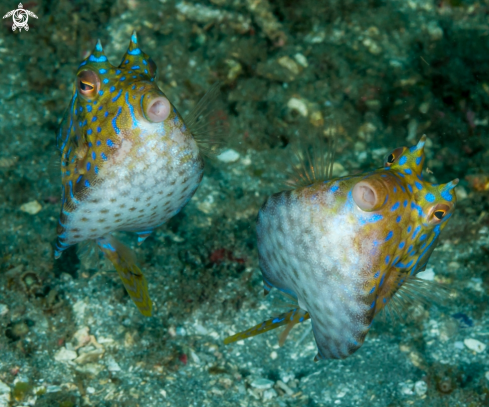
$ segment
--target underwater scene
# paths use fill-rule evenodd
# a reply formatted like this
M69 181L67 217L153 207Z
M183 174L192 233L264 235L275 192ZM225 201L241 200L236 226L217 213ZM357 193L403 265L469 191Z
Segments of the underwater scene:
M29 0L1 0L0 84L0 407L22 406L55 407L228 406L232 407L421 406L489 406L489 0Z

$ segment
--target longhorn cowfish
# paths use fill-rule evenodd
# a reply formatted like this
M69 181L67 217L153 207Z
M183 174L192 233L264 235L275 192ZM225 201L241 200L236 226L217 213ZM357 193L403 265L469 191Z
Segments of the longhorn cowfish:
M315 179L313 183L304 182L294 189L278 193L269 197L259 212L257 223L259 262L266 294L274 287L293 299L296 305L293 309L245 331L224 339L226 344L257 335L283 325L287 326L280 339L281 345L294 325L310 318L318 351L315 359L340 359L348 357L361 347L376 315L389 304L403 306L430 293L429 282L416 278L417 274L425 268L442 231L453 214L456 202L455 188L458 178L444 185L431 184L423 179L424 147L426 139L424 135L416 146L397 148L388 155L382 168L357 175L339 178ZM303 179L315 178L306 174Z
M185 121L155 82L157 71L155 62L139 48L135 31L131 37L129 47L119 66L110 65L99 40L94 50L79 66L73 88L73 96L61 124L57 139L57 147L61 154L62 204L57 230L58 235L54 257L59 258L65 249L80 242L93 241L114 265L127 291L142 314L151 316L152 304L148 294L147 282L135 261L134 253L110 234L117 231L136 232L140 244L157 228L179 212L194 194L203 176L204 162L200 151L208 151L217 140L217 133L213 134L202 117L211 112L207 108L217 94L217 86L213 86L190 114Z

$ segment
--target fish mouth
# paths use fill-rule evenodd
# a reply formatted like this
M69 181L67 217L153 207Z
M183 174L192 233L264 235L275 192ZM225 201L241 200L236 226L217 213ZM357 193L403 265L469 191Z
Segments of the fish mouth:
M378 210L384 206L388 192L388 189L384 182L375 178L365 179L358 182L353 188L352 193L352 197L359 209L366 212L370 212Z

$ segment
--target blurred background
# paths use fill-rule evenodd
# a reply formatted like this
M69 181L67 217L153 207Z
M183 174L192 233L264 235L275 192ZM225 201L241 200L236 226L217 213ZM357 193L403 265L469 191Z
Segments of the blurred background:
M273 0L141 1L136 0L30 1L22 4L39 18L29 17L29 31L12 31L12 17L2 19L0 38L0 405L73 406L354 406L472 406L489 405L488 311L489 257L489 0ZM277 304L263 300L254 226L257 212L268 195L280 191L295 141L304 137L326 137L333 123L338 133L334 174L339 176L381 166L385 155L395 147L413 145L424 133L428 136L426 165L430 181L443 183L459 177L457 210L429 264L430 277L457 290L443 305L432 309L415 305L405 311L407 320L376 320L363 348L347 360L313 363L316 347L306 324L294 330L283 348L279 348L275 332L224 348L223 337L270 317ZM153 318L141 317L111 269L84 269L72 248L55 263L52 249L60 203L60 186L49 179L46 168L55 150L55 133L71 97L77 67L100 39L109 60L116 66L126 50L133 30L137 30L140 46L158 65L158 85L185 116L215 81L222 82L218 115L228 123L224 154L206 161L204 181L188 205L136 250L156 307ZM0 1L2 16L17 7L17 1Z

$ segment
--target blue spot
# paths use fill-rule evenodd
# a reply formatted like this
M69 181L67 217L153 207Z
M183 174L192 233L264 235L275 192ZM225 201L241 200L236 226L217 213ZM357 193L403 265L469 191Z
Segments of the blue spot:
M95 116L92 118L92 122L98 121L97 120L97 116Z
M395 186L393 189L394 194L395 193L397 192L397 188Z
M411 146L409 149L410 152L413 152L417 150L417 145L413 145L415 146Z
M99 111L103 109L103 108L102 104L98 109Z
M418 166L421 162L423 157L419 156L421 157L417 157L416 159L416 163Z
M135 34L132 34L131 37L131 41L135 44L137 44L137 38Z
M88 144L89 149L90 148L92 147L92 143L90 141Z
M412 252L411 251L413 247L411 244L408 249L408 252Z
M112 125L116 134L119 134L120 132L119 127L118 129L117 124L116 122L118 117L121 113L122 112L122 108L120 106L116 115L112 120Z
M117 100L120 96L122 92L122 89L119 89L119 91L115 97L113 99L112 97L112 102L116 102Z
M423 187L419 182L415 181L415 186L420 190L424 189L423 188Z
M92 152L92 159L95 160L96 158L96 153L94 152Z
M412 228L410 225L409 225L407 229L407 231L409 234Z
M106 69L100 69L99 72L100 74L104 74L108 72L107 71Z
M424 241L426 239L427 235L425 234L424 234L419 237L419 241Z
M86 167L87 171L90 171L91 165L91 163L89 162L87 162Z
M405 200L403 204L405 208L406 206L407 208L408 201L409 200Z
M138 77L136 76L132 76L133 79L136 79Z
M137 69L140 69L140 66L134 66L130 68L135 70Z
M401 220L401 216L399 216L396 218L396 222L399 223Z
M383 219L383 216L380 214L374 214L369 218L366 220L370 223L374 223L378 221Z
M111 86L110 88L110 92L113 92L115 90L115 86Z
M141 54L141 52L139 48L137 48L133 50L128 50L127 54L128 53L130 55L137 55ZM129 63L128 59L127 61L126 59L125 64Z
M97 175L99 171L98 166L95 166L94 169L94 170Z
M102 52L102 50L103 50L101 45L100 42L97 42L96 46L96 50L100 52Z
M104 161L108 159L107 158L106 156L102 151L101 156Z
M441 193L442 198L446 200L447 201L452 201L453 198L449 190L443 190Z
M377 288L374 286L373 286L370 292L371 295L375 290Z
M377 271L374 276L374 278L378 278L379 274L380 276L380 271Z
M410 192L413 193L413 190L410 184L407 185L407 186Z
M385 263L388 264L390 259L390 257L388 254L385 259Z
M126 73L130 74L133 73L133 72L134 71L130 70Z
M389 232L386 237L385 240L386 241L390 240L391 239L393 235L393 231L389 231Z
M281 322L286 318L276 318L272 320L272 323L276 324Z
M76 183L80 183L78 182L84 177L81 175L80 174L76 181Z
M123 81L127 78L124 76L120 78L120 81Z
M401 242L399 245L400 250L401 249L405 246L405 242Z
M99 93L99 95L103 95L104 91L102 90L100 90ZM95 102L94 104L96 104Z
M97 146L100 146L101 145L101 141L99 140L96 141Z
M92 129L88 129L87 131L87 135L91 135L92 133Z
M118 76L121 72L121 70L117 69L116 72L116 73Z
M107 110L104 114L104 117L107 117L109 113L108 112Z
M144 65L147 65L147 61L143 59L143 61L142 61Z
M89 61L96 62L103 62L107 61L107 57L105 56L101 56L98 58L93 55L91 55L90 54Z
M374 308L376 303L376 301L375 299L372 303L370 308Z
M90 105L87 105L86 109L87 107L87 112L91 112L92 111L92 107ZM82 109L80 106L80 111L81 113Z
M421 229L420 226L417 226L413 233L412 239L415 239L416 236L420 230Z
M102 129L100 128L102 127L97 127L97 132L100 133Z
M145 74L148 74L148 72L146 68L144 71Z
M387 301L387 300L384 296L383 301L384 305Z
M399 161L399 165L403 165L407 162L407 158L408 157L404 156L400 158ZM406 173L408 173L407 171L409 170L406 170Z
M88 180L85 180L85 185L88 189L90 186L90 184Z
M96 104L99 102L95 101L93 103L94 105L98 105ZM100 93L101 94L104 92Z
M106 77L105 79L104 77L103 82L105 84L109 83L109 81Z
M406 268L408 268L412 265L413 261L412 259L411 261L410 261L406 264Z
M434 202L436 198L435 197L432 193L428 193L425 195L425 199L429 202Z
M113 144L112 140L108 139L107 141L107 145L110 147L113 147L114 146L114 142Z
M398 209L400 205L399 202L397 202L392 206L391 211L394 211Z

